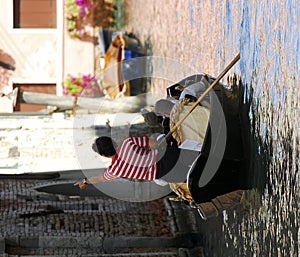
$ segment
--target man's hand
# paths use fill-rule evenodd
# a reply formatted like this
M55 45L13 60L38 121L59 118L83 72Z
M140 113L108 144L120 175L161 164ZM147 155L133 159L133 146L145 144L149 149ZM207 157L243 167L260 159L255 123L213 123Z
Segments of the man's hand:
M149 147L153 149L156 149L158 143L156 139L157 138L150 137L149 140Z
M149 147L153 149L155 149L162 143L164 143L162 142L166 140L164 138L165 136L164 134L156 133L152 135L149 138Z
M79 186L80 190L81 189L85 188L88 184L87 179L83 179L81 180L80 180L75 183L74 182L74 186Z
M85 188L88 184L95 184L97 183L106 181L103 175L103 173L100 173L99 175L92 177L88 179L85 178L76 182L75 184L74 182L74 186L79 186L80 190L81 189Z

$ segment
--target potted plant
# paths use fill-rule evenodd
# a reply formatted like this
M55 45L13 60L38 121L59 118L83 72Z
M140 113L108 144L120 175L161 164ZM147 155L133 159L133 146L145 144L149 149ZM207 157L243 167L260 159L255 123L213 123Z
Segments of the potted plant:
M66 0L65 3L66 19L68 34L72 37L76 38L80 38L84 36L85 32L84 27L84 22L89 14L93 6L91 0Z
M66 78L63 82L63 95L69 96L73 96L74 97L73 108L73 113L75 113L75 109L77 104L78 97L87 97L94 96L96 92L98 89L95 77L91 74L78 76L74 76L70 74L68 74Z

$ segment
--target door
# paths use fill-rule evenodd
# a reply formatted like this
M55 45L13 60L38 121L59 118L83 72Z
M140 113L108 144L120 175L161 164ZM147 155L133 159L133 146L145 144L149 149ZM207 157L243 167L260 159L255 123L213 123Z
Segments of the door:
M56 28L56 0L14 0L13 4L14 16L14 28Z
M15 84L14 83L13 88L17 87L19 92L19 97L21 92L31 92L40 93L51 94L56 95L56 84ZM40 111L46 108L48 106L20 103L20 99L18 99L17 102L16 106L14 107L14 111L23 112L35 112Z

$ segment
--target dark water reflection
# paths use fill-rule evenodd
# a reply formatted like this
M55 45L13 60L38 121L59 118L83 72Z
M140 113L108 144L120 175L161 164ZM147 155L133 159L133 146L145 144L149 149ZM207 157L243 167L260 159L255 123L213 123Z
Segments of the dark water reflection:
M252 163L250 171L252 172L252 184L261 190L261 205L250 207L248 212L241 216L237 214L229 214L225 217L222 231L224 235L224 244L215 252L215 256L225 256L226 249L232 252L232 256L298 256L299 252L299 153L299 66L300 34L299 5L291 1L282 2L276 1L266 4L261 4L259 8L253 2L243 1L239 13L241 23L239 32L236 36L239 40L239 47L242 61L240 65L241 75L246 89L245 102L250 101L250 107L249 114L253 136L252 149ZM231 24L230 4L227 0L225 19ZM264 178L266 171L266 185L262 189ZM225 31L232 32L230 24Z
M242 76L248 87L252 89L250 114L253 133L258 144L256 151L261 163L265 162L267 168L266 185L262 194L262 204L259 209L251 210L248 217L244 217L237 231L232 230L232 235L245 229L252 232L248 240L244 241L244 246L248 246L246 256L298 256L299 252L299 182L298 178L299 158L299 54L300 47L299 28L299 4L288 0L284 3L275 1L271 4L266 4L259 8L253 8L253 5L244 4L244 22L241 27L241 38L251 36L249 41L241 46L241 52L243 59ZM260 169L254 169L254 175ZM240 233L235 236L242 236Z
M253 138L251 153L252 159L249 179L253 186L257 186L260 191L261 198L250 193L247 198L256 197L249 202L255 203L243 215L236 213L229 213L223 217L222 232L224 237L220 246L212 249L208 256L225 256L230 253L230 256L299 256L299 172L299 67L300 33L299 4L292 1L268 1L271 3L255 5L254 1L240 1L241 8L238 13L241 22L239 31L235 36L239 42L239 47L242 60L239 67L243 82L246 88L245 101L250 103L249 115L251 124L251 134ZM231 16L230 1L227 1L226 10L222 17L228 24L225 28L225 34L233 33ZM214 245L212 236L208 244ZM225 49L225 45L220 44L220 49Z
M245 89L244 102L249 104L248 116L250 121L251 150L249 154L251 158L251 171L248 177L249 183L258 188L258 194L250 193L246 196L249 205L246 212L225 213L222 219L210 221L203 225L203 230L206 236L206 256L299 256L300 233L299 226L300 209L299 204L300 197L299 176L300 156L299 158L300 116L299 100L300 96L300 73L299 69L300 59L300 4L298 0L281 1L277 0L261 1L255 0L223 1L213 0L199 1L193 0L172 1L166 0L163 4L158 1L136 1L134 7L128 4L130 28L142 38L150 38L153 45L153 54L173 58L192 66L197 70L213 74L219 73L239 51L242 59L231 71L241 77ZM153 90L164 92L165 84L154 81ZM139 8L140 4L146 15L134 15L133 9ZM174 80L178 79L175 73ZM139 17L143 16L144 21Z

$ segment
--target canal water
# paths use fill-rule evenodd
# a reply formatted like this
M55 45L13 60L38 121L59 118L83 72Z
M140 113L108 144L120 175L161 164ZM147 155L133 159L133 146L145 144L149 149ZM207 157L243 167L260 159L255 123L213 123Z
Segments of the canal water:
M227 76L235 74L241 79L244 90L244 104L249 107L246 112L249 119L249 133L251 140L249 155L251 160L248 181L257 189L247 193L245 201L247 207L244 212L224 212L222 217L201 223L204 237L204 251L206 256L299 256L300 242L299 218L300 214L299 202L300 198L299 175L300 158L299 153L300 123L300 69L300 2L296 0L269 0L265 1L251 0L228 0L224 1L214 0L163 0L137 0L133 1L125 1L126 19L126 30L135 33L142 42L151 45L152 55L169 59L177 63L168 73L166 77L152 78L151 91L164 93L167 85L182 78L183 72L179 67L188 66L193 73L204 72L216 77L239 52L242 58L231 70ZM154 65L153 70L166 69L161 65Z

